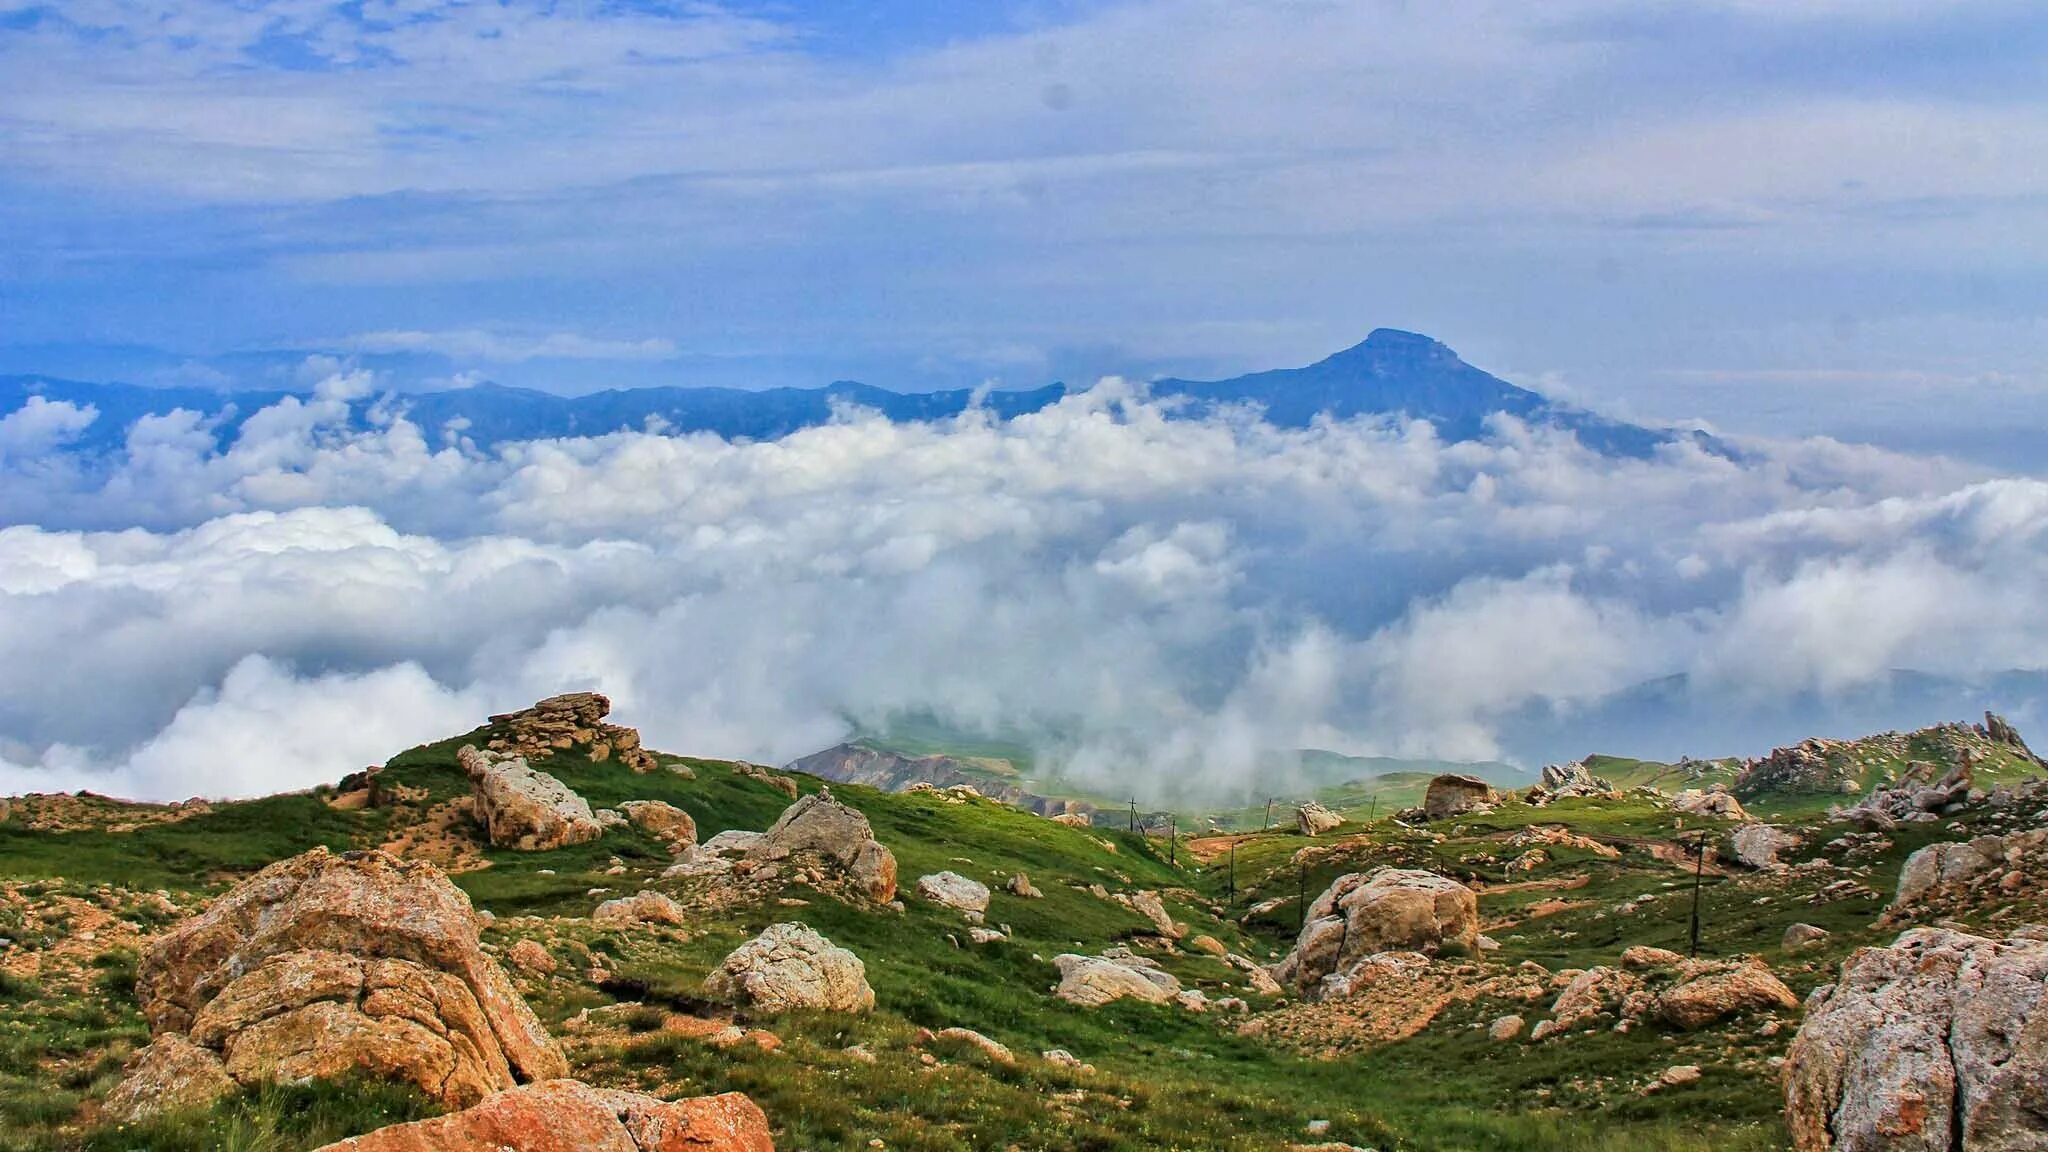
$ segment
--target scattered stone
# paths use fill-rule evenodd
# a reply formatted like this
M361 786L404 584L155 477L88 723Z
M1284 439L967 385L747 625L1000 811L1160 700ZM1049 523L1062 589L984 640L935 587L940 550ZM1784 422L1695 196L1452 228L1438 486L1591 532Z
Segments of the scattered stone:
M732 770L734 774L759 781L781 792L791 800L797 799L799 791L796 781L790 777L779 775L761 766L747 763L734 764Z
M772 1136L765 1115L746 1095L731 1093L669 1102L638 1093L590 1087L578 1081L559 1079L499 1093L462 1112L384 1128L326 1146L317 1152L686 1152L773 1152Z
M1844 963L1838 980L1815 991L1784 1064L1787 1121L1799 1152L1948 1152L1952 1149L2020 1150L2048 1148L2048 1113L2043 1094L2048 1081L2048 1028L2044 1028L2044 993L2048 993L2048 942L2016 938L2001 942L1947 929L1917 928L1902 934L1891 946L1861 949Z
M632 896L613 899L600 904L591 915L592 924L600 927L623 928L644 924L679 926L684 924L687 918L683 908L667 895L656 891L644 891Z
M1829 938L1830 934L1827 930L1803 922L1789 925L1785 931L1781 941L1781 947L1788 951L1797 950L1817 945Z
M1745 821L1750 818L1738 800L1724 785L1716 784L1705 790L1693 789L1680 790L1672 799L1672 810L1683 814Z
M1083 1074L1092 1074L1095 1070L1093 1066L1082 1061L1069 1051L1058 1048L1044 1051L1041 1056L1046 1062Z
M535 975L553 975L558 969L558 963L546 947L532 939L522 939L512 945L506 954L508 961L525 973Z
M504 755L465 745L457 757L473 786L473 811L492 845L523 851L548 850L599 839L603 830L587 802L554 777L531 768L523 757Z
M987 909L991 895L986 885L951 871L944 871L920 877L914 890L921 899L963 912L980 913Z
M1686 964L1686 958L1676 952L1660 948L1639 945L1626 948L1621 955L1621 965L1628 969L1676 968Z
M1646 1087L1645 1092L1654 1092L1689 1085L1697 1082L1703 1077L1702 1069L1697 1065L1674 1065L1665 1069Z
M1006 1067L1016 1065L1016 1058L1009 1048L976 1031L962 1027L948 1027L937 1031L932 1037L936 1042L969 1046L979 1051L993 1062Z
M1221 958L1228 954L1228 949L1221 941L1210 935L1199 935L1188 941L1188 947L1192 950L1216 957Z
M1543 799L1604 796L1615 790L1609 782L1595 775L1584 761L1561 765L1556 764L1546 765L1542 770L1538 788L1543 794Z
M773 1013L800 1008L863 1013L873 1008L876 996L866 980L863 962L851 952L835 946L808 926L798 923L781 923L772 926L728 955L703 983L706 994L741 1002Z
M695 822L687 811L662 801L642 799L623 802L617 807L636 828L667 845L673 855L679 855L695 844L697 833Z
M1022 872L1018 872L1012 876L1006 885L1007 890L1018 897L1026 899L1039 899L1043 897L1043 893L1032 884L1027 874Z
M1506 1015L1497 1018L1488 1026L1488 1038L1497 1042L1506 1042L1521 1034L1526 1023L1521 1015Z
M1054 995L1077 1005L1093 1008L1119 999L1130 998L1156 1004L1168 1002L1181 990L1179 981L1150 961L1133 955L1123 949L1108 949L1102 958L1063 953L1053 959L1062 979Z
M1008 938L1006 934L1000 931L983 927L970 927L968 934L971 942L978 945L983 945L1002 941Z

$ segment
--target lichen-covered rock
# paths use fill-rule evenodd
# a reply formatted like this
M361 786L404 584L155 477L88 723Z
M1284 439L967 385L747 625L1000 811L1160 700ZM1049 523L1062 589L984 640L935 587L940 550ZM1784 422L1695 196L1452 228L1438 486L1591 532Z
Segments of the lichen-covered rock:
M1663 992L1657 999L1657 1014L1667 1022L1682 1029L1695 1030L1742 1012L1777 1009L1788 1010L1798 1007L1798 999L1761 961L1753 960L1738 967L1689 980Z
M1462 884L1428 871L1384 868L1369 874L1342 875L1310 905L1295 947L1272 973L1281 982L1313 996L1326 977L1341 973L1369 955L1388 951L1412 951L1432 954L1444 949L1469 953L1476 945L1478 926L1477 896Z
M1039 899L1043 897L1043 893L1033 885L1026 873L1019 872L1012 875L1006 885L1006 889L1012 894L1024 899Z
M772 1137L765 1114L747 1097L737 1092L668 1102L634 1092L595 1088L573 1080L554 1080L498 1093L462 1112L389 1127L325 1146L317 1152L773 1152Z
M662 801L641 799L623 802L617 806L633 826L667 845L673 854L679 854L688 847L695 844L697 832L694 820L687 811Z
M1486 781L1473 776L1456 774L1443 774L1431 779L1426 792L1423 807L1428 819L1432 821L1444 820L1496 801L1495 792Z
M2048 943L2017 937L2000 942L1950 930L1921 928L1905 932L1889 947L1859 949L1844 965L1836 983L1816 990L1788 1054L1784 1072L1788 1125L1798 1152L1951 1152L2037 1152L2048 1144Z
M1062 979L1054 994L1059 998L1084 1007L1094 1008L1121 999L1135 999L1148 1003L1165 1003L1181 991L1179 980L1150 962L1113 948L1114 956L1093 957L1074 954L1062 954L1053 959Z
M512 965L531 975L550 975L558 970L559 964L545 946L533 939L521 939L506 951L506 957Z
M980 913L987 909L991 895L986 885L951 871L945 871L920 877L916 885L916 893L922 899L964 912Z
M1786 867L1778 858L1779 854L1795 849L1803 843L1801 837L1784 829L1769 825L1757 823L1744 825L1733 832L1730 838L1731 848L1737 860L1749 867L1760 870L1774 870Z
M601 903L592 913L591 920L594 925L604 927L629 927L642 924L683 925L687 918L683 908L667 895L656 891L644 891L631 896L613 899Z
M493 845L524 851L547 850L599 839L604 829L586 801L558 780L529 766L523 757L502 755L466 746L459 751L457 759L473 784L473 812Z
M159 1112L203 1108L236 1091L239 1086L215 1052L194 1044L180 1033L164 1033L135 1053L124 1066L121 1080L102 1106L103 1117L117 1123L133 1122Z
M1796 950L1814 946L1828 939L1831 934L1826 930L1810 924L1800 922L1788 926L1781 939L1781 947L1788 951Z
M1297 807L1296 813L1298 830L1301 835L1313 837L1334 829L1343 823L1343 817L1317 802L1310 801Z
M489 743L489 750L536 759L551 757L581 746L590 762L616 760L643 774L658 766L656 758L642 747L637 730L604 722L612 707L608 697L594 692L574 692L551 697L520 711L490 716L491 723L499 729Z
M1566 764L1552 764L1542 767L1539 786L1547 796L1555 798L1599 796L1614 791L1612 784L1594 774L1583 761Z
M766 860L809 857L830 862L834 869L844 873L867 899L880 904L895 899L898 869L892 853L875 839L866 815L835 799L827 788L817 792L797 799L760 838L745 849L749 857Z
M780 923L771 926L729 954L705 980L704 989L710 995L736 1001L772 1012L799 1008L861 1013L874 1008L875 995L865 978L864 963L850 951L838 947L807 926L799 923Z
M1919 898L1938 888L1966 883L2003 865L2007 848L2004 837L1984 836L1965 842L1947 842L1928 845L1912 853L1903 864L1895 903L1904 904Z
M415 1084L446 1103L462 1105L518 1083L561 1076L567 1069L563 1056L497 964L480 950L476 915L465 896L434 866L373 851L335 855L321 848L265 868L154 941L138 964L137 993L145 1017L158 1037L176 1034L216 1057L234 1082L248 1084L362 1072Z
M1180 939L1187 932L1185 927L1173 921L1158 894L1149 890L1133 893L1121 893L1116 896L1117 901L1146 919L1160 936L1170 939Z

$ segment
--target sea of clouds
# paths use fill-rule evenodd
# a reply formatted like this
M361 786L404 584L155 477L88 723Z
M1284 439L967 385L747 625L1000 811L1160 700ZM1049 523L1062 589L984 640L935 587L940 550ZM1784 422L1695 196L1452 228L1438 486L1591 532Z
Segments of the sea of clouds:
M1443 443L1426 424L1364 420L1276 430L1247 413L1178 420L1136 386L1110 379L1035 416L899 425L859 412L771 443L638 432L473 449L455 428L418 428L392 399L369 431L350 429L347 404L373 381L346 371L249 419L229 441L189 413L142 419L112 457L65 450L97 412L36 399L0 424L0 606L0 793L83 788L133 797L240 796L313 785L554 692L596 688L661 750L782 763L903 711L927 711L966 729L1048 732L1043 755L1081 781L1123 785L1152 800L1240 793L1298 748L1453 758L1523 757L1503 733L1516 717L1570 718L1645 682L1678 675L1695 702L1737 710L1771 696L1850 694L1900 668L1964 680L2048 667L2048 483L1822 440L1742 444L1733 459L1680 444L1642 462L1598 457L1564 435L1503 420L1483 442ZM1761 749L1691 746L1617 751L1717 754Z

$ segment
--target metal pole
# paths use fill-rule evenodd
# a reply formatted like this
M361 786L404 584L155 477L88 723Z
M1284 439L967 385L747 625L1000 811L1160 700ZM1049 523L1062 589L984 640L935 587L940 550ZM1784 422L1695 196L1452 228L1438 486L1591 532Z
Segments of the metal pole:
M1298 932L1305 927L1306 904L1305 899L1305 861L1298 860L1297 867Z
M1371 798L1371 803L1369 809L1368 824L1372 823L1376 816L1376 811L1377 797L1375 793Z
M1696 860L1695 883L1693 887L1690 926L1690 957L1697 958L1701 928L1700 909L1700 896L1706 840L1703 832L1695 838Z
M1236 890L1235 881L1235 839L1229 843L1229 855L1228 906L1234 908Z
M1177 832L1175 818L1169 815L1169 852L1170 866L1177 868Z
M1129 830L1134 833L1137 831L1137 812L1135 802L1135 797L1133 796L1130 801Z
M1273 799L1269 798L1266 805L1265 819L1262 826L1262 830L1270 829L1273 803Z

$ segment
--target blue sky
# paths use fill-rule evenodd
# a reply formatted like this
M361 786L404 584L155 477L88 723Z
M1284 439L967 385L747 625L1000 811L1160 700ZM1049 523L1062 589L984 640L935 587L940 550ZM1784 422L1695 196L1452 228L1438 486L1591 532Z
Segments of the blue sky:
M482 378L567 390L649 383L812 384L849 377L901 388L1235 371L1310 361L1385 324L1426 331L1515 380L1638 418L1703 418L1733 430L1835 433L2025 465L2048 410L2048 25L2037 3L1957 0L1718 0L1402 3L582 3L272 0L0 0L0 371L224 384L292 382L310 353L361 357L404 387Z

